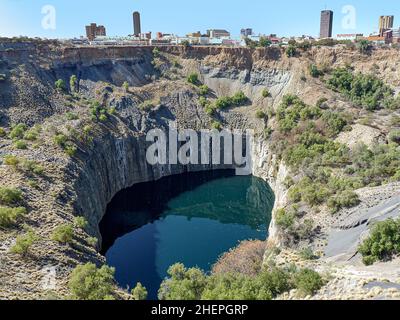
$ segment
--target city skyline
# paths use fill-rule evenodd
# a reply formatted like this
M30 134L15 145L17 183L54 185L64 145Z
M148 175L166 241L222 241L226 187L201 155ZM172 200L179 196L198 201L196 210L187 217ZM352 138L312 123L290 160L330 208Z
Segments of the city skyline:
M342 33L363 33L367 34L378 31L379 16L384 15L400 15L400 8L392 1L384 0L379 3L367 3L361 0L348 1L332 0L326 0L326 6L317 0L310 0L305 3L300 3L293 1L282 3L274 3L270 1L253 0L249 5L237 0L229 1L223 0L218 2L207 0L203 1L201 7L178 0L172 0L167 3L160 1L148 1L140 0L134 1L120 0L118 4L97 0L94 6L94 0L88 0L80 4L79 11L75 3L58 0L48 1L38 0L33 3L22 0L2 0L0 7L0 36L23 36L55 38L71 38L85 35L83 26L93 22L103 25L107 28L107 34L111 36L125 36L132 33L132 13L138 10L141 14L142 32L160 32L173 33L181 35L200 30L204 31L214 28L225 29L231 32L233 36L239 36L241 28L252 28L255 33L274 33L284 36L299 36L305 34L317 37L319 33L320 19L320 12L326 9L334 11L333 36ZM44 16L41 9L46 5L53 5L56 10L56 30L43 28L41 24ZM342 21L345 15L341 10L347 5L353 5L356 10L356 28L347 29L343 27Z

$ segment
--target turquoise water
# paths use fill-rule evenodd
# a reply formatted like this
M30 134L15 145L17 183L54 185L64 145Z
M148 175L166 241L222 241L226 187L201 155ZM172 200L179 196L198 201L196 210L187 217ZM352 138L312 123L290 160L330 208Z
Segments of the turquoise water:
M162 280L166 277L168 267L177 262L182 262L188 267L197 266L208 272L220 255L237 245L239 241L250 239L266 239L270 216L274 200L272 190L263 180L249 176L234 176L232 171L215 171L213 172L185 174L162 179L156 182L140 184L119 193L108 207L107 212L100 225L103 238L103 249L108 265L116 267L115 278L121 287L134 287L139 281L149 290L149 299L156 299L158 289Z

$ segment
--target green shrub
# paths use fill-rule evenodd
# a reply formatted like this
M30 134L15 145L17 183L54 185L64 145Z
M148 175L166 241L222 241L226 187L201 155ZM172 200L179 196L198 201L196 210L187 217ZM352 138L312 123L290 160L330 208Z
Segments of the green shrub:
M288 291L293 287L290 281L290 274L282 269L275 268L272 270L265 270L261 272L255 277L246 276L239 274L221 274L213 275L207 279L207 284L205 289L203 292L201 299L206 300L270 300L282 293Z
M282 209L278 209L275 216L275 221L278 226L285 230L292 228L294 224L295 220L295 215L292 211L288 212L284 209L280 208Z
M33 245L33 244L39 240L39 237L32 231L28 231L25 235L21 235L16 238L16 243L10 248L10 252L24 256L28 254L30 249Z
M317 66L315 65L311 65L309 71L310 71L310 75L315 78L317 78L323 75L323 72L319 70Z
M21 158L17 160L17 163L16 168L20 171L28 173L33 173L38 175L42 175L44 173L44 169L42 165L33 160L29 160L22 158Z
M213 121L211 124L211 128L214 129L218 130L222 130L222 124L218 121Z
M388 95L383 102L384 109L385 108L391 110L398 110L400 107L400 96L393 97L389 95Z
M400 254L400 219L397 220L389 219L388 220L381 222L376 223L372 228L371 232L368 238L359 246L358 250L363 257L363 261L366 265L370 265L378 261L390 260L394 256Z
M315 260L316 258L316 257L312 249L308 247L303 249L300 252L300 257L304 260Z
M194 85L198 85L199 83L199 77L197 73L192 73L187 77L187 81L190 83Z
M292 45L289 45L286 50L286 53L287 57L295 57L297 55L297 51L296 46Z
M148 293L146 289L141 283L137 283L136 287L133 289L132 289L131 293L134 300L138 301L142 300L146 300L148 295Z
M0 227L4 228L8 228L13 226L17 223L19 219L26 215L27 211L24 207L19 207L13 208L0 206Z
M397 144L400 144L400 130L394 130L390 132L388 137L389 141Z
M65 147L66 143L68 139L66 135L59 133L61 134L56 134L53 139L56 145L57 144L58 146Z
M262 97L266 98L271 96L271 95L268 89L264 88L262 91Z
M156 47L155 47L152 52L154 57L156 57L156 58L160 56L160 50Z
M371 42L370 42L367 40L360 40L357 44L357 46L359 50L360 53L365 54L369 53L372 48Z
M25 133L27 129L27 126L24 124L17 124L11 128L10 134L10 138L13 139L23 139Z
M174 264L168 271L169 276L162 282L159 292L159 299L162 300L263 300L269 300L279 295L292 289L294 286L291 280L291 275L288 271L277 268L270 270L264 270L255 276L248 276L237 273L223 273L213 274L209 276L205 275L203 271L197 268L186 269L183 264Z
M17 157L12 155L8 155L4 156L4 164L8 166L11 166L20 171L24 172L33 173L38 175L42 175L44 171L44 168L40 164L35 161Z
M338 211L342 208L349 208L358 205L360 202L358 195L354 192L350 190L346 190L338 193L334 196L328 199L327 206L331 209L332 213L336 213Z
M73 299L82 300L108 300L113 299L114 289L114 277L115 269L105 265L98 269L95 264L88 263L86 264L77 266L72 272L70 276L68 286L71 292Z
M231 100L233 105L235 106L239 106L243 105L247 103L249 99L248 98L242 91L238 91L232 96Z
M88 223L88 222L85 217L79 216L81 217L75 217L74 220L74 225L79 228L84 229L87 227Z
M321 276L316 272L310 269L303 269L296 273L295 278L295 283L296 287L302 294L307 295L311 295L315 294L318 290L322 288L324 284L324 282Z
M22 150L26 150L27 148L27 143L25 141L21 140L16 140L14 144L15 148Z
M101 114L98 119L99 119L99 121L103 122L107 121L108 117L107 119L107 115L103 114Z
M199 88L199 94L203 96L207 95L209 92L209 87L206 85L201 85Z
M88 244L92 247L96 248L98 243L98 239L95 237L88 237L86 240Z
M158 100L146 100L138 106L139 108L140 109L144 111L149 111L153 109L158 105L160 104L160 101Z
M266 48L264 47L268 47L272 44L271 40L265 37L261 37L259 43L260 46Z
M194 268L187 269L183 264L178 263L171 266L168 270L168 279L163 281L160 287L158 294L159 300L200 300L203 292L207 284L207 279L205 274L200 269Z
M333 71L332 76L328 81L328 86L332 89L340 92L350 99L354 103L363 107L368 110L372 111L377 109L382 106L384 102L389 103L392 98L393 90L376 77L372 75L364 75L360 73L354 76L349 69L344 68L340 68Z
M14 188L8 188L0 187L0 204L7 205L15 205L20 202L22 201L22 191L18 189Z
M222 110L231 107L236 107L241 106L247 103L248 99L242 91L240 91L236 93L231 97L221 97L216 100L215 105L216 109Z
M66 115L67 120L71 121L72 120L78 120L79 118L79 116L75 113L71 112L67 112Z
M327 127L327 132L329 136L334 136L340 133L346 127L347 123L347 121L345 117L340 113L329 111L323 112L322 119L325 123Z
M215 105L216 109L222 110L225 109L229 108L232 104L230 97L221 97L216 100Z
M2 127L0 127L0 137L5 137L6 136L6 132L4 128Z
M32 141L36 141L37 139L38 134L37 133L32 131L29 131L25 133L24 138L25 140Z
M256 113L256 118L261 119L265 119L267 118L267 114L263 111L262 110L258 110Z
M111 115L115 115L117 112L115 107L110 107L108 110L108 114Z
M323 97L319 99L318 100L316 104L316 107L319 108L321 108L324 103L328 101L328 99L324 97Z
M72 92L75 92L77 88L77 84L78 80L76 75L71 75L70 80L70 87Z
M65 153L69 156L71 157L75 156L77 151L77 147L69 143L69 145L68 143L64 149Z
M66 85L64 80L60 79L58 79L55 83L55 88L59 91L66 91Z
M122 85L122 87L126 93L127 92L129 91L129 84L126 80Z
M65 244L70 243L73 241L74 233L74 229L72 224L65 224L57 227L56 228L52 234L52 240L61 243Z
M278 107L277 112L277 118L280 131L284 133L287 133L296 128L300 121L303 121L313 119L317 119L321 116L321 112L320 108L308 106L305 104L296 96L287 95L283 97L282 104Z
M17 156L10 155L6 155L5 157L4 155L4 164L11 166L17 167L15 166L17 166L19 162L19 158L15 157Z

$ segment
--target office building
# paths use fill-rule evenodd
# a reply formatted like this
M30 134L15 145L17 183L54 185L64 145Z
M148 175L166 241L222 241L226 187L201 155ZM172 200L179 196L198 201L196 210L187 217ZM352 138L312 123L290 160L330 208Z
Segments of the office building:
M320 37L321 39L326 38L330 38L332 37L333 25L333 11L329 10L325 10L321 12L320 34Z
M380 16L379 21L379 33L382 37L383 35L383 33L388 30L393 28L394 20L394 16Z
M247 28L245 29L241 29L241 36L246 37L251 36L253 34L253 30L251 28Z
M141 33L141 26L140 13L136 11L136 12L133 13L133 18L134 36L139 37Z
M380 30L385 29L391 29L393 28L394 20L394 16L381 16L379 20L379 28Z
M95 39L96 37L101 36L106 36L106 28L100 24L98 27L96 23L91 23L90 25L86 26L86 37L91 41Z
M228 38L230 37L230 33L228 31L221 29L209 29L211 30L207 30L207 35L211 38L215 38L219 39L224 38Z

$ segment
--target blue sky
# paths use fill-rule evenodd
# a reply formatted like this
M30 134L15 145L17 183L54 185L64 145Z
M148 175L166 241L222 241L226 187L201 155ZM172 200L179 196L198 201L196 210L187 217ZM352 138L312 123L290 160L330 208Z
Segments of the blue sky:
M183 35L190 32L199 30L204 31L210 28L221 28L226 29L234 35L238 35L242 27L252 27L256 33L276 33L281 36L308 34L316 37L319 33L319 25L320 11L326 8L335 11L334 26L334 34L343 33L369 33L377 30L379 15L395 15L395 27L400 26L400 7L397 0L368 1L364 0L273 0L204 0L198 1L184 0L36 0L0 0L0 36L17 36L21 35L57 38L77 37L84 34L84 26L92 21L106 26L108 35L126 35L132 33L132 12L136 10L140 11L142 16L142 31L173 33ZM56 30L51 30L42 28L42 20L44 16L41 12L43 5L53 5L56 10ZM343 15L342 8L346 5L352 5L356 10L356 29L343 29L342 24Z

